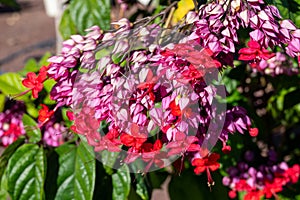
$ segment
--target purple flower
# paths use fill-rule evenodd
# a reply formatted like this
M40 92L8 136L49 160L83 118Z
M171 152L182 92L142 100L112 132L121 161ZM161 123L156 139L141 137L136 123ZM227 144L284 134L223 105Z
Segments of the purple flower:
M25 111L25 106L23 102L17 101L7 101L6 104L6 109L2 112L0 114L0 145L7 146L9 145L19 138L20 136L25 134L25 131L22 120L23 114Z
M60 146L64 141L63 137L63 133L66 131L66 127L58 123L52 122L54 121L48 121L44 126L43 141L48 145L54 147Z
M75 70L71 73L68 73L68 74L65 79L56 83L52 89L50 93L50 98L53 100L57 101L57 106L59 107L65 105L69 106L72 102L72 92L75 79L77 74L77 70Z

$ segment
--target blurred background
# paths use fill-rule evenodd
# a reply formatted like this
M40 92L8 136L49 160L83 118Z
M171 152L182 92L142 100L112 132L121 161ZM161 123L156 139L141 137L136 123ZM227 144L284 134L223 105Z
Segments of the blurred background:
M16 4L13 0L0 0L0 51L0 73L11 71L16 71L22 69L26 61L30 58L40 58L47 52L54 54L56 49L55 28L55 17L50 17L46 12L44 1L40 0L18 0Z

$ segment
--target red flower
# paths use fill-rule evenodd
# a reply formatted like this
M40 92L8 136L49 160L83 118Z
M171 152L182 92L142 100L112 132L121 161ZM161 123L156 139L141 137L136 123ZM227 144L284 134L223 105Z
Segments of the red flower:
M161 140L156 140L154 144L148 143L144 143L142 146L142 150L143 154L142 155L142 159L146 162L148 162L148 164L145 168L144 172L147 172L150 168L153 163L155 163L158 167L163 168L165 165L164 160L162 160L167 158L167 153L165 152L160 151L162 147L162 143Z
M39 115L38 120L42 123L43 123L49 120L54 113L54 111L49 111L49 109L46 105L42 104L41 103L42 109L39 110Z
M179 116L177 117L181 116L181 110L179 105L176 105L176 103L174 99L173 101L171 101L169 106L171 110L171 114L175 116Z
M294 166L286 170L284 174L285 174L286 178L287 176L290 182L291 181L293 183L297 183L300 175L300 165L296 164L294 165L292 165Z
M216 171L220 166L220 165L217 161L219 160L220 156L220 155L216 153L213 153L209 155L204 157L205 158L197 158L192 161L192 166L196 166L196 168L194 170L195 174L199 174L205 171L206 170L208 181L208 185L210 188L213 184L214 186L214 182L211 176L210 171Z
M198 142L198 138L194 136L188 136L185 134L181 132L177 132L175 135L174 141L173 141L168 144L167 144L166 148L170 149L170 151L168 153L169 156L181 154L187 151L188 152L192 152L199 151L200 149L200 145L194 143Z
M222 152L225 154L229 154L231 151L231 146L227 145L224 145L222 149Z
M252 189L250 185L248 184L246 180L242 179L240 180L238 180L240 181L236 183L235 188L237 191L251 191Z
M123 145L130 147L133 147L137 149L140 149L143 143L147 140L147 136L145 134L139 133L139 129L138 125L134 124L132 124L131 127L131 134L123 133L121 134L120 139Z
M240 49L238 53L240 54L239 59L240 60L254 62L254 63L258 60L265 59L263 60L267 60L271 58L275 55L274 53L270 52L266 49L262 48L258 42L250 40L248 43L248 48L244 48Z
M74 121L75 117L73 112L68 110L67 109L66 114L67 118L71 121Z
M229 190L228 196L232 199L236 198L237 194L236 195L236 191L232 190L230 192Z
M244 200L260 200L263 195L263 192L260 190L256 190L258 191L251 191L247 193L244 197Z
M22 82L23 85L31 90L32 90L32 95L35 99L36 98L38 97L38 93L43 89L43 82L46 80L47 76L47 67L43 66L40 70L38 77L35 73L31 72L28 72L26 77Z
M255 137L257 136L259 131L258 130L257 128L250 128L249 132L250 136Z
M283 188L282 187L284 184L282 179L280 178L276 178L272 181L274 182L270 182L266 181L265 184L264 190L263 190L267 199L271 198L274 194L275 197L276 193L281 192Z

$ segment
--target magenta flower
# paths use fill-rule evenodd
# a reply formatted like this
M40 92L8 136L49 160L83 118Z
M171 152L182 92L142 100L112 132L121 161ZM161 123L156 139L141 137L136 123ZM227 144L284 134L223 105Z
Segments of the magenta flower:
M52 122L54 121L48 121L44 126L43 141L49 146L55 147L59 146L64 143L63 133L67 130L66 127L58 123Z
M23 114L25 111L25 106L23 102L16 101L14 102L7 101L6 104L8 104L8 106L5 111L3 111L0 115L0 145L2 145L5 147L9 145L19 138L20 136L25 134L25 131L22 120Z

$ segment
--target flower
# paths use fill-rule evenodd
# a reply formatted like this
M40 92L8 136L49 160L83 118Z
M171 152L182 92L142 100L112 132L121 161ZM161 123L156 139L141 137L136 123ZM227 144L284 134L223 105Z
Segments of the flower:
M240 54L239 58L237 59L245 61L249 61L254 64L255 67L255 63L258 61L262 59L267 60L273 57L276 54L274 54L263 48L262 48L258 42L251 40L248 43L248 48L244 48L240 49L238 53Z
M246 162L242 161L238 162L237 166L232 166L227 170L228 176L223 177L223 184L230 187L233 192L229 193L229 198L235 198L235 195L230 193L237 192L246 192L244 200L260 199L264 196L269 199L273 196L277 199L277 193L281 192L284 186L291 183L295 183L299 180L300 168L298 164L293 165L292 167L288 167L287 163L283 162L277 164L276 154L273 150L269 150L267 160L260 155L262 154L257 154L255 159L254 152L248 151L244 155ZM263 163L257 166L253 164L253 160L263 161ZM252 157L249 159L248 157Z
M133 147L137 149L140 149L143 143L147 140L147 136L146 135L139 132L139 126L135 124L132 124L131 127L131 134L123 133L120 135L120 139L123 144L128 147Z
M63 134L66 130L66 127L65 127L61 124L53 121L52 119L51 121L49 121L44 125L43 132L43 141L49 146L55 147L59 146L64 143Z
M38 93L42 90L44 86L43 87L43 82L46 80L47 76L47 67L43 66L40 70L40 72L38 76L34 73L32 72L28 72L25 79L22 82L23 85L28 88L32 91L32 95L35 99L36 98L38 97Z
M25 106L23 102L17 101L12 101L8 100L5 104L6 109L2 112L0 114L0 145L2 145L5 147L9 145L19 138L20 136L25 134L25 131L24 126L22 120L23 114L25 111Z
M256 128L250 128L249 133L252 137L256 137L258 134L258 129Z
M48 121L52 116L54 113L54 111L49 111L49 109L46 105L42 104L41 103L42 108L39 110L39 114L38 118L39 122L44 123Z
M199 174L205 171L206 171L208 179L208 186L210 187L215 184L211 176L210 171L216 171L220 166L220 165L217 161L219 160L220 156L220 155L216 153L212 153L202 158L197 158L193 159L192 163L192 167L193 166L197 167L194 170L195 174Z

